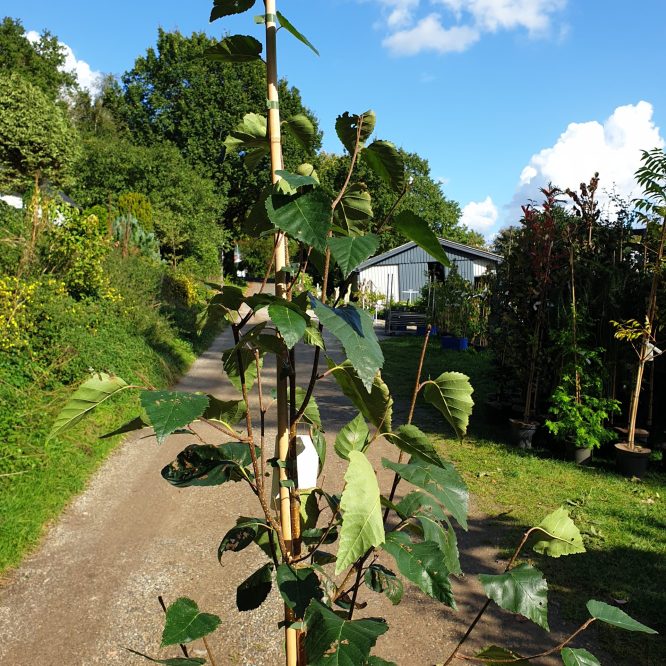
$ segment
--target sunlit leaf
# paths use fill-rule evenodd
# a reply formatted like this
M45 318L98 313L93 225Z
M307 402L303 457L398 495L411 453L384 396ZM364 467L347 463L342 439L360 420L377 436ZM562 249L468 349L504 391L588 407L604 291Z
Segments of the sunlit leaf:
M395 560L399 570L404 576L430 597L440 601L453 608L456 607L449 579L449 573L444 564L442 554L437 544L431 542L413 543L407 534L395 531L386 535L386 541L383 547Z
M221 622L220 618L215 615L200 612L196 603L190 599L182 597L167 607L165 626L162 634L161 647L171 645L188 643L211 633L217 629Z
M564 665L565 666L601 666L601 665L597 658L585 649L575 649L566 647L561 651L561 655Z
M316 55L320 55L318 50L314 46L304 35L297 30L285 16L278 11L277 14L281 27L285 29L297 39L313 51Z
M113 396L130 387L124 380L118 377L104 373L99 373L94 375L82 384L71 397L59 414L48 436L48 440L71 428L98 406Z
M620 609L603 602L594 600L590 600L587 604L587 608L591 616L605 623L630 631L651 634L657 634L658 632L651 628L633 619L626 613Z
M510 650L493 645L486 647L476 654L475 657L483 660L484 666L505 666L508 660L512 666L530 666L529 662L521 658L521 656Z
M540 532L540 540L532 546L536 552L557 558L561 556L585 552L581 534L565 509L561 507L548 515L537 527ZM541 538L542 534L546 534L548 538Z
M209 405L209 399L207 395L182 392L166 391L153 391L143 390L140 394L141 403L154 430L158 443L163 443L167 436L182 427L188 425L198 419Z
M439 466L444 467L448 466L425 434L417 427L413 425L404 425L397 428L387 435L387 439L393 443L404 452L410 455L416 455L427 462Z
M226 552L238 552L244 549L256 540L261 531L269 530L268 524L264 519L239 517L235 526L226 533L218 548L218 560L221 560L222 555Z
M468 494L467 488L463 480L453 466L447 463L445 467L435 466L414 456L408 464L394 463L385 459L381 460L384 466L398 473L403 479L428 492L443 505L463 528L467 530L467 516Z
M245 417L246 413L246 406L244 400L230 401L223 401L208 394L209 402L208 406L201 417L208 420L216 421L221 423L230 429Z
M331 362L330 366L334 378L346 396L371 424L378 428L384 433L391 431L392 423L393 399L386 384L379 373L375 374L369 394L350 361L346 361L337 367Z
M293 348L295 344L299 341L304 334L307 326L307 315L299 310L294 304L285 301L271 304L268 308L268 312L271 319L279 331L288 349Z
M541 571L527 564L521 564L500 575L479 574L479 578L483 586L486 595L505 610L525 616L549 632L547 613L547 595L548 587Z
M352 421L341 428L336 437L335 444L335 449L339 456L348 461L350 451L364 451L369 435L369 430L362 414L358 414Z
M474 404L472 397L473 389L466 375L456 372L445 372L435 379L427 382L424 391L424 399L437 408L454 430L458 438L462 439L466 432Z
M238 362L238 353L236 349L224 351L222 358L223 362L223 367L232 385L241 393L241 377ZM244 376L248 392L252 389L258 373L255 356L251 350L246 348L240 348L241 361L244 371ZM260 356L259 363L260 368L263 364L263 357Z

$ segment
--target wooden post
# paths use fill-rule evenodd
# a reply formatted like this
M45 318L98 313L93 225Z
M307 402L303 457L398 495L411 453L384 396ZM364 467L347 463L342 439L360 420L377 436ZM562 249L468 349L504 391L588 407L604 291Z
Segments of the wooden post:
M267 127L270 150L272 183L276 183L281 178L275 172L283 168L280 121L278 85L276 35L276 0L265 0L266 57L268 122ZM288 356L283 357L277 356L277 444L279 460L288 464L290 435L289 422L288 379L279 371L288 361ZM275 295L283 299L287 294L285 268L287 264L287 240L284 233L276 232L275 270ZM290 489L281 483L279 487L279 510L281 527L287 548L291 551L292 534ZM298 666L298 640L296 631L285 627L286 666ZM281 482L288 479L287 470L284 465L280 465L277 471ZM285 618L287 622L294 621L291 614L285 607Z

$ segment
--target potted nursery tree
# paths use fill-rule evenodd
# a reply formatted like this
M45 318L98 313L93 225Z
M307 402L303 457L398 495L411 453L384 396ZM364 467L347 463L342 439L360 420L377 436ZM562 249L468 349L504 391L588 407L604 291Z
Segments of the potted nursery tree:
M644 189L644 198L636 202L636 206L645 218L648 227L658 219L659 229L659 238L652 273L651 287L648 299L646 316L642 324L634 318L624 322L612 322L616 329L615 338L631 342L637 356L637 363L629 406L627 433L627 441L615 444L617 465L620 472L626 476L635 476L640 477L646 472L650 449L636 444L636 423L642 383L646 363L654 360L660 353L655 344L655 323L657 312L657 297L661 278L664 244L666 237L666 154L661 148L643 152L642 159L643 164L636 173L637 181Z

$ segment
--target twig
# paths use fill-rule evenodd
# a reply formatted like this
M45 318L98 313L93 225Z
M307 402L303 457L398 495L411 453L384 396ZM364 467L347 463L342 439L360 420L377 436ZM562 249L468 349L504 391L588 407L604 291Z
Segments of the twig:
M203 642L209 659L211 664L211 666L216 666L216 663L214 658L207 641L206 637L202 637Z

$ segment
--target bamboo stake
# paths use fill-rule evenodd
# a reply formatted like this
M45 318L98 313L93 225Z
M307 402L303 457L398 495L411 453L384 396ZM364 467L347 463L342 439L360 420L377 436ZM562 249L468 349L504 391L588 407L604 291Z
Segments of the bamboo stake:
M272 182L276 183L280 178L275 172L283 168L280 122L277 66L276 23L276 0L265 0L266 58L268 115L267 127L270 149ZM287 463L289 456L289 417L288 380L280 370L289 359L277 356L277 444L279 460ZM284 298L287 294L285 269L287 256L287 241L283 232L277 232L275 243L275 289L277 297ZM291 504L290 489L279 483L279 511L282 533L290 555L292 537ZM298 666L298 639L297 632L287 626L285 632L286 666ZM277 470L281 482L288 480L286 465L280 465ZM293 620L285 608L285 619L288 623Z

